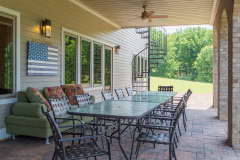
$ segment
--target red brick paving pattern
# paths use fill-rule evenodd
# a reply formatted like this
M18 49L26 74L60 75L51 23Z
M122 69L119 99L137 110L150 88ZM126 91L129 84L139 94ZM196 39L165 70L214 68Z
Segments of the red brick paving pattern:
M211 95L203 94L193 94L189 101L188 105L187 114L188 119L187 124L187 132L185 132L183 128L181 128L183 135L179 139L178 147L176 151L177 156L178 160L240 160L240 151L234 150L228 146L226 133L227 129L227 124L225 121L221 121L217 120L216 115L216 109L210 108L212 104L212 99ZM15 140L8 140L0 142L0 160L50 160L52 156L54 147L52 140L50 145L45 145L43 139L28 137L21 136L17 136ZM141 148L138 160L168 160L168 146L158 145L154 149L152 144L143 144ZM112 160L124 160L116 141L114 140L111 146L112 152ZM122 142L124 147L129 154L131 144L131 140L129 137L125 137ZM99 157L98 160L107 160L107 157Z

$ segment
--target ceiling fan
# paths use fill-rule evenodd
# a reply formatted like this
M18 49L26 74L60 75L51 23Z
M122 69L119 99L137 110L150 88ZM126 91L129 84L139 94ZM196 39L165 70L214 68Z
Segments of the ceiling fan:
M148 22L152 22L152 18L168 18L168 16L166 15L152 15L156 12L152 11L148 11L147 13L146 8L146 6L144 5L143 7L144 11L142 13L141 18L142 20L147 21L148 19Z

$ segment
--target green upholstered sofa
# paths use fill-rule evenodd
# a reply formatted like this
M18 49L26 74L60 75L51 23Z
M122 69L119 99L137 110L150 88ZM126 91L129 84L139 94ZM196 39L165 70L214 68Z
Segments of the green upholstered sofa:
M13 138L14 139L15 139L15 135L19 135L30 136L35 137L46 138L46 144L49 143L49 137L52 136L52 131L50 127L49 123L46 118L42 113L41 108L42 106L46 108L47 107L43 104L37 103L30 103L27 98L26 93L25 91L19 91L17 95L18 99L18 103L14 104L12 110L12 114L6 117L5 121L6 125L7 133L11 134ZM83 121L85 121L85 122L90 120L91 119L87 117L83 117ZM94 104L95 101L95 97L91 95L91 99ZM73 122L66 122L69 124L64 123L61 125L69 125ZM77 105L72 105L73 109L77 107ZM76 117L74 118L78 118L80 117Z

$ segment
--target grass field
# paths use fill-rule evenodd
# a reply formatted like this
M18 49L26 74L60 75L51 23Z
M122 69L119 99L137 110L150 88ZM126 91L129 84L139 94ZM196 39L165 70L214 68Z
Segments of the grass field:
M213 84L211 83L196 82L183 80L170 79L166 78L155 77L151 77L151 91L157 91L158 87L158 85L173 85L174 87L174 91L178 92L179 93L184 93L189 89L190 89L194 92L192 93L213 93Z

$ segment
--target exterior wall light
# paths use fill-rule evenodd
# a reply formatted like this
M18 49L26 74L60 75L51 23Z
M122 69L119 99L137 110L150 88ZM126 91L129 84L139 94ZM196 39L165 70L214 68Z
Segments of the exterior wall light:
M119 54L120 46L121 45L118 45L114 47L115 49L115 54Z
M50 38L51 36L51 20L46 19L42 21L40 27L41 25L41 32L44 36L45 34L45 37Z

